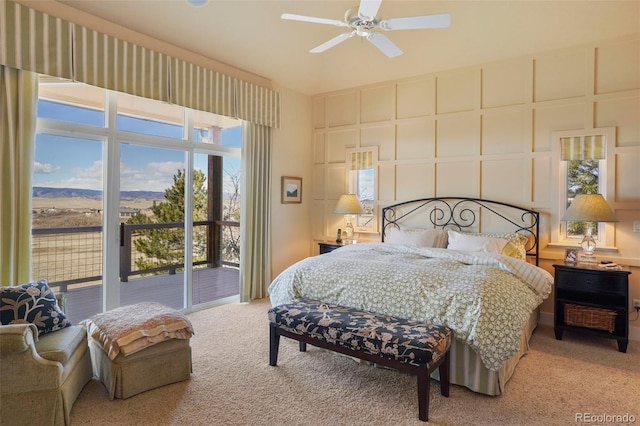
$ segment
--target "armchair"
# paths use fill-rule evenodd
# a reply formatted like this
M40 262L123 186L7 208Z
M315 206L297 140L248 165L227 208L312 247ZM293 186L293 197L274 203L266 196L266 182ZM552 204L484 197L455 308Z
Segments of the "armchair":
M22 324L0 325L0 403L0 416L3 425L30 425L34 424L49 425L70 425L70 411L80 392L92 377L92 368L85 327L73 325L57 331L38 336L38 331L35 324ZM60 307L64 309L64 300L62 295L57 295Z

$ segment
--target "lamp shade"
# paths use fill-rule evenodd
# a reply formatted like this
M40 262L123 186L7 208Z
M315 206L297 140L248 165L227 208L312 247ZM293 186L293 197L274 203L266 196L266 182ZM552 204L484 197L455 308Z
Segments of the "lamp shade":
M345 194L341 195L335 208L334 211L335 214L361 214L363 211L360 202L355 194Z
M562 218L561 221L584 222L616 222L618 221L613 211L601 194L581 194L576 196Z

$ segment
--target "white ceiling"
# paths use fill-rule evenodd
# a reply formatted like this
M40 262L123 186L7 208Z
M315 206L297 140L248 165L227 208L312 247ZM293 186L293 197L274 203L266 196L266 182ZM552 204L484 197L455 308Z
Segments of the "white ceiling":
M618 1L573 0L569 1L519 0L501 1L479 0L469 1L383 0L379 13L381 19L397 17L450 13L452 24L448 29L394 31L385 33L405 54L392 59L386 57L365 39L354 37L323 53L313 55L307 51L343 32L344 28L318 24L281 20L280 15L285 12L341 20L348 9L357 9L359 0L298 0L294 1L266 0L210 0L204 7L191 7L183 0L57 0L67 5L185 49L267 78L281 85L309 95L395 79L447 70L632 34L640 31L640 2L636 0Z

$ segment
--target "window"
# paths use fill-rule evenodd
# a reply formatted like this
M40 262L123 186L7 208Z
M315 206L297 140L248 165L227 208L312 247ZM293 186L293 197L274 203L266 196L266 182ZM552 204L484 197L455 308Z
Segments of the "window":
M368 148L366 149L359 149L347 150L348 179L349 193L356 194L362 206L363 214L357 215L354 227L354 232L374 233L378 232L376 216L376 188L377 152L377 148Z
M576 195L601 193L606 199L608 194L612 193L613 176L609 176L608 170L614 170L609 165L613 157L613 149L615 142L615 128L595 129L555 132L552 137L554 153L558 166L557 182L559 182L557 189L558 198L558 232L551 235L551 242L556 244L574 246L579 244L587 229L591 229L592 234L599 247L613 247L613 234L612 225L603 223L569 222L560 221Z
M218 303L239 294L239 225L241 121L81 84L43 77L41 83L34 162L33 219L33 276L48 278L54 290L67 292L67 312L74 323L104 310L142 301L155 301L179 309L203 303Z

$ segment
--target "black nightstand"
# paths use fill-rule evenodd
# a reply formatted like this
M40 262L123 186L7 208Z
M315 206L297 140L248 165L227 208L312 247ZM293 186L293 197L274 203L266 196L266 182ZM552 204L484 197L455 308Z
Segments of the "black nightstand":
M580 264L574 265L554 264L555 274L554 303L554 330L556 339L561 340L564 330L576 331L596 336L616 339L618 343L619 352L626 352L628 344L628 313L629 309L628 280L630 273L629 269L613 270L603 268L598 265Z
M342 242L337 242L333 241L335 242L319 242L319 254L323 254L328 253L344 245L344 241Z

